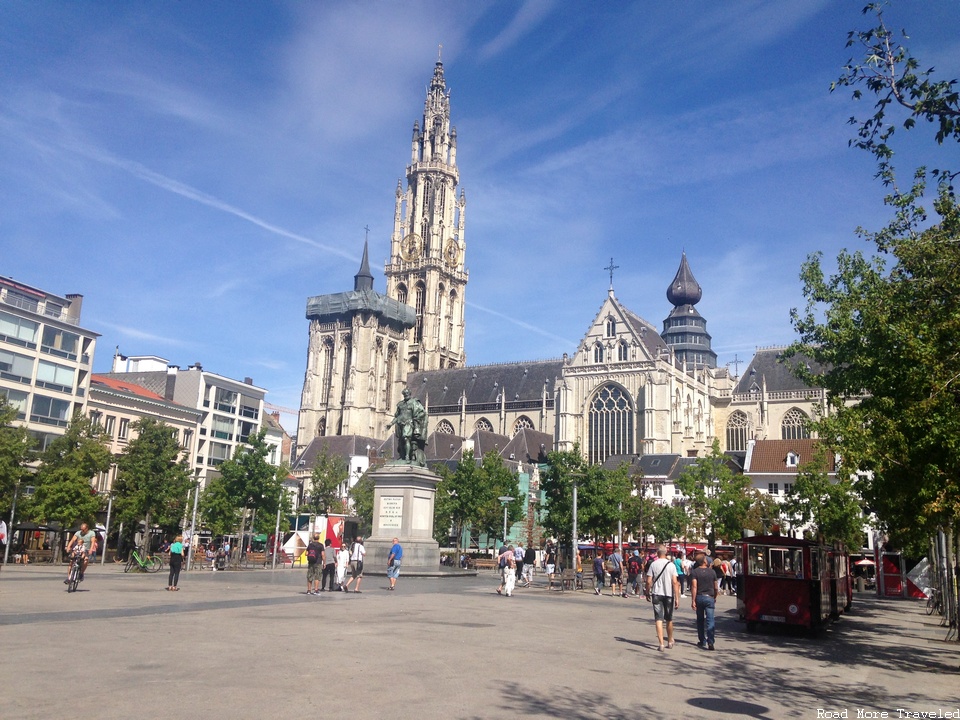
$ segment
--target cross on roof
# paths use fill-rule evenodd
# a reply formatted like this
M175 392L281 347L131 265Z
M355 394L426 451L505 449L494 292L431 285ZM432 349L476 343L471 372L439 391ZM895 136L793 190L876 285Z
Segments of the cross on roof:
M610 264L606 267L604 269L609 271L610 279L610 289L613 290L613 276L614 270L619 269L620 266L614 265L614 261L612 257L610 259Z

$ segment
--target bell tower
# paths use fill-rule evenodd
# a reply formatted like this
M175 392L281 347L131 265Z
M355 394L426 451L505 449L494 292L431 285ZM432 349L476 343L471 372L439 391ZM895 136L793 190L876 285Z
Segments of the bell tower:
M459 367L465 365L464 338L464 296L468 273L465 268L464 224L466 199L462 189L457 196L459 173L456 163L457 133L450 123L450 92L446 87L442 62L438 58L426 96L422 120L413 124L410 165L406 167L406 190L398 180L396 192L394 227L391 239L390 257L385 267L388 296L413 308L416 320L415 325L408 332L406 372Z

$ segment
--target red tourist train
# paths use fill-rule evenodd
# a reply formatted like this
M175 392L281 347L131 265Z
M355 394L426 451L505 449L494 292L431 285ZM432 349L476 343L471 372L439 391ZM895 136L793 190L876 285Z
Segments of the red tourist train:
M746 621L748 630L755 629L758 623L765 623L796 626L815 632L850 609L852 601L852 580L848 553L841 547L833 547L810 541L777 535L747 537L735 544L741 573L738 579L738 609L741 619Z

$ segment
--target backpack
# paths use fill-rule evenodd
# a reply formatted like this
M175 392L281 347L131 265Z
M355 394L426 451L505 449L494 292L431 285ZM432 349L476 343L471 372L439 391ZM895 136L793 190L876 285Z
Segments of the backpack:
M628 562L628 570L629 574L634 575L639 575L641 571L641 567L639 559L632 555Z
M317 560L318 556L317 552L317 548L315 544L311 543L307 549L307 557L311 564Z

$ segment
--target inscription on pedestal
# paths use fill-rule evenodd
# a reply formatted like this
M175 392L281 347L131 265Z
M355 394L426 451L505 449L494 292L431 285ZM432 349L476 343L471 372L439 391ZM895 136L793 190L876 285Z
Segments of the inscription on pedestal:
M380 510L378 528L388 530L400 530L402 526L403 508L403 496L382 496L380 499Z

